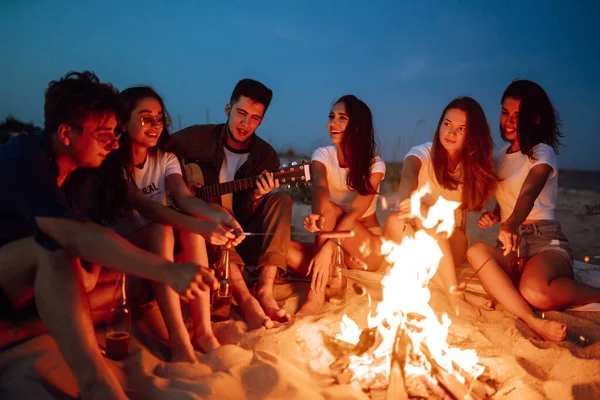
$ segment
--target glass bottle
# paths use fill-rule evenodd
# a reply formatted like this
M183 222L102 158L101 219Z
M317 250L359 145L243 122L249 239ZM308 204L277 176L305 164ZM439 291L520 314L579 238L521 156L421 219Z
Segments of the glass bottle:
M517 252L516 257L513 258L511 262L513 271L514 271L520 275L523 271L526 263L526 257L522 256L523 252L522 251L522 244L524 245L523 239L519 237L517 244Z
M333 258L333 262L330 268L330 276L328 281L329 291L329 302L335 304L339 304L344 301L347 287L347 267L344 262L343 257L343 253L339 238L334 238L333 240L336 244L335 250Z
M106 356L114 360L120 360L125 358L129 355L129 351L131 328L131 311L127 301L126 286L126 275L121 273L118 280L113 297L113 303L107 318L106 343Z
M227 245L221 246L221 254L220 259L215 266L216 276L219 283L217 290L213 292L211 299L211 320L215 322L225 321L230 318L232 295L229 279L230 279L230 269L229 258L231 245L228 241Z

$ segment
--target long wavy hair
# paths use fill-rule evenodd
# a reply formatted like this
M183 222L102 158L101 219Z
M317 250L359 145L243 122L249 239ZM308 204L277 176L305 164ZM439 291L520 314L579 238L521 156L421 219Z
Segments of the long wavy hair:
M125 130L119 142L119 148L111 152L99 169L99 179L104 189L100 199L100 213L103 219L109 222L122 215L131 208L127 201L128 184L135 183L131 139L129 133ZM141 100L148 98L154 98L160 103L163 113L163 128L156 145L148 150L150 154L155 154L159 151L163 151L170 138L169 128L170 118L162 99L155 90L148 86L137 86L123 90L121 93L129 118Z
M374 131L372 115L371 111L365 103L353 95L344 95L333 104L344 103L348 117L348 124L342 141L341 146L345 159L349 166L349 170L346 181L347 186L351 189L355 190L362 195L376 194L377 190L371 185L370 178L371 174L370 169L378 150L374 135Z
M434 135L432 153L433 167L437 181L446 189L455 190L463 184L462 207L470 211L480 211L488 201L495 187L497 180L495 173L493 161L493 141L488 123L484 112L479 103L470 97L456 97L446 106L441 115ZM444 120L446 112L452 109L458 109L464 111L467 117L466 135L464 143L459 155L459 163L462 167L463 173L461 177L453 176L449 168L448 154L440 140L440 127Z
M501 105L508 96L521 101L518 122L518 136L520 147L520 151L531 159L533 159L533 147L540 143L544 143L552 147L558 155L558 148L561 144L560 138L565 136L560 129L561 121L557 111L553 106L551 101L542 87L532 81L526 80L515 80L507 87L502 96ZM508 142L501 126L500 129L501 135L503 140Z

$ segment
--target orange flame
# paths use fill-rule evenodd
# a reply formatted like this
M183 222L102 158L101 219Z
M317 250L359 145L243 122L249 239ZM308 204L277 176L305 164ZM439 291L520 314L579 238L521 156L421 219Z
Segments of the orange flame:
M351 361L349 368L354 372L353 381L368 382L375 375L389 376L393 344L399 326L404 330L412 342L413 353L421 353L421 344L425 344L430 354L440 366L464 384L464 377L456 371L455 364L476 379L483 371L484 367L479 364L475 350L463 350L449 347L446 342L451 319L444 313L440 321L429 305L430 293L427 285L436 272L442 253L436 240L424 230L418 230L413 237L405 237L400 245L390 242L384 242L382 251L393 266L382 281L383 293L383 300L377 304L376 311L368 316L368 328L377 327L383 341L372 353L359 356L350 356ZM428 185L411 196L411 209L412 217L419 218L426 229L431 229L437 226L436 233L445 232L450 236L454 226L454 211L460 204L440 198L429 210L426 218L421 215L421 197L429 191ZM344 315L341 325L341 333L336 337L351 344L357 344L362 330L348 316ZM427 357L416 357L422 365L415 366L421 370L421 374L430 374L431 370ZM409 323L419 325L419 329L410 329L407 325L408 314L419 314L420 318ZM407 365L407 373L413 373L414 359Z

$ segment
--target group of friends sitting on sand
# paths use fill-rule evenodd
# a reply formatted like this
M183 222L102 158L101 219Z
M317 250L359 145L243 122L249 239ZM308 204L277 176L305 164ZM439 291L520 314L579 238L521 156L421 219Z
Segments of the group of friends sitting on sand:
M149 283L167 328L172 361L197 362L195 351L209 352L221 346L210 325L210 293L218 283L210 266L214 261L214 246L230 245L230 279L233 295L250 330L291 321L291 315L279 306L274 296L274 281L291 275L310 276L310 290L297 315L312 315L321 312L336 243L316 235L314 243L291 241L292 200L272 173L280 168L280 159L271 145L255 134L272 100L272 91L260 82L246 78L237 83L225 108L226 123L213 125L194 125L171 134L170 118L162 98L153 88L141 85L120 91L87 72L72 72L50 83L45 93L43 132L17 136L0 147L0 221L0 293L1 347L49 331L75 376L83 399L127 397L104 361L93 328L105 322L115 283L121 273ZM404 158L397 209L388 215L382 230L375 213L380 186L387 168L377 151L371 109L354 95L344 95L332 104L326 125L332 144L315 149L311 157L312 213L303 220L306 231L353 231L355 235L340 242L348 255L349 267L377 271L384 265L381 249L382 238L398 243L424 227L411 211L411 195L427 184L430 192L420 200L423 215L440 197L458 203L453 233L436 237L443 254L435 278L457 316L477 316L479 305L466 298L459 288L455 268L468 259L488 294L545 340L562 341L566 335L566 325L538 317L534 310L551 310L600 301L600 291L573 280L573 254L555 216L558 171L557 156L561 136L560 121L546 92L537 84L527 80L514 80L501 95L500 132L506 144L493 155L494 144L484 111L477 101L469 97L454 98L442 112L431 142L413 147ZM195 197L191 165L199 167L205 182L223 183L255 177L252 188L218 196L216 204ZM482 213L477 225L484 229L500 222L498 244L470 243L465 232L467 212L482 211L494 194L498 203L494 210ZM188 300L193 327L190 334L184 322L180 299ZM518 247L527 261L522 265L511 263ZM250 265L255 283L246 283ZM246 237L243 232L263 233Z

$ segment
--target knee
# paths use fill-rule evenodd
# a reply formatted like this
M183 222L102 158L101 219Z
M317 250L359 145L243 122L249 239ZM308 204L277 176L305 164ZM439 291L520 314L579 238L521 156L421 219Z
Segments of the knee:
M95 288L99 281L100 273L102 269L99 265L95 264L91 264L84 262L85 268L81 265L82 271L82 277L83 283L86 293L91 292Z
M86 292L92 291L95 287L98 281L101 269L99 265L87 263L69 253L62 248L52 252L44 250L40 256L39 267L50 273L60 272L62 276L66 272L71 276L81 277L82 283ZM83 267L85 263L86 268Z
M549 285L534 281L530 279L521 279L519 286L519 291L525 300L533 307L539 310L546 311L554 309L554 303L551 294Z
M278 207L284 210L291 210L293 202L291 196L286 193L282 192L275 192L270 194L271 201L273 205Z
M466 253L468 261L471 265L481 262L483 258L490 256L489 246L485 243L477 242L468 248Z
M165 225L157 223L152 223L150 227L149 238L149 243L159 244L163 245L164 244L171 244L171 248L174 243L174 232L172 227Z

